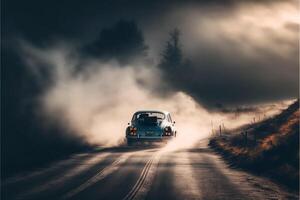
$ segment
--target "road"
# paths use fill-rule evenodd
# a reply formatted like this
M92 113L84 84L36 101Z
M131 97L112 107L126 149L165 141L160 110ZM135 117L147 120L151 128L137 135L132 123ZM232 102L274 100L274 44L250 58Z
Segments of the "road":
M266 179L260 178L239 170L231 168L217 155L207 147L207 140L203 140L193 147L180 149L165 147L142 148L140 147L123 147L106 149L89 153L75 155L66 160L59 161L46 168L22 175L12 177L4 181L1 186L2 192L2 199L27 199L52 200L59 199L98 200L102 199L106 200L115 199L125 200L134 199L143 199L150 200L169 199L173 200L194 199L214 200L219 199L239 199L243 200L252 199L297 199L296 196L287 192L278 186Z

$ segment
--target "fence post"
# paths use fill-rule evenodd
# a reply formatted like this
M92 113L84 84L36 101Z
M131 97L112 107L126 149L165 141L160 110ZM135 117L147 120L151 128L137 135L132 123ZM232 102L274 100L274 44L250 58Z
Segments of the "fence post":
M248 133L249 132L245 131L245 143L246 147L248 143Z
M227 132L225 131L225 127L224 123L222 123L223 129L223 133Z

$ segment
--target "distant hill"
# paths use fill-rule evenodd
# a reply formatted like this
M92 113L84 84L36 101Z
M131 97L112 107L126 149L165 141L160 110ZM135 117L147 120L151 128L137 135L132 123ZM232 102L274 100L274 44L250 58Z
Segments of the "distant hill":
M241 134L234 134L227 137L215 137L210 139L210 146L225 157L233 165L246 169L259 175L266 176L291 189L298 191L299 189L299 119L300 115L299 106L299 100L297 100L286 109L276 116L250 126L244 126L241 130Z

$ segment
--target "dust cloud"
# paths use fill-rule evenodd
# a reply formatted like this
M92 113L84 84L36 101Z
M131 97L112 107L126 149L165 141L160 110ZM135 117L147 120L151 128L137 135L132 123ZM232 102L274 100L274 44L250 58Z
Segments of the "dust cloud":
M219 124L224 123L227 128L232 128L248 122L258 113L248 113L236 115L232 114L216 113L211 113L199 104L187 94L180 91L167 95L160 95L153 90L164 84L159 70L153 66L148 66L144 63L137 63L130 65L122 66L116 61L103 62L96 59L88 60L84 60L74 52L70 46L54 46L47 48L38 48L24 42L23 47L26 57L24 57L35 78L45 85L43 93L39 98L39 109L46 120L55 121L65 128L71 131L90 144L106 146L115 146L123 143L127 124L131 119L133 113L138 110L150 109L159 110L166 110L171 112L173 119L176 123L178 133L177 142L173 143L178 147L184 147L192 145L200 139L208 137L211 133L212 129ZM45 73L52 78L45 84L46 80ZM265 113L274 112L274 109L268 110L266 106Z

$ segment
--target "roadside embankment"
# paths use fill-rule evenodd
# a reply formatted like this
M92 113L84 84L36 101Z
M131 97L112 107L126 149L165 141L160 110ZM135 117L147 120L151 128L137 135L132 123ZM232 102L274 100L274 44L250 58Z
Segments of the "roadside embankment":
M231 164L237 167L247 170L256 174L270 178L280 184L285 186L294 191L299 191L299 119L300 115L299 106L299 99L285 110L273 117L250 126L244 126L240 133L236 134L228 134L225 136L219 136L211 138L209 143L210 147L220 154Z

